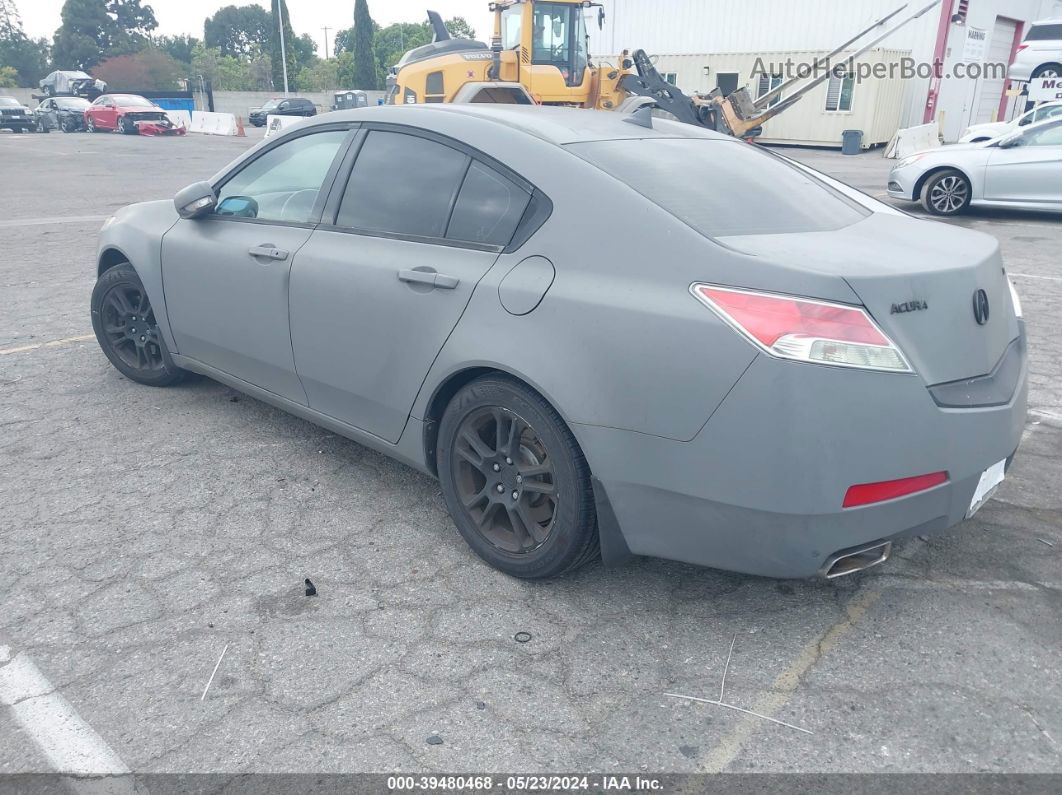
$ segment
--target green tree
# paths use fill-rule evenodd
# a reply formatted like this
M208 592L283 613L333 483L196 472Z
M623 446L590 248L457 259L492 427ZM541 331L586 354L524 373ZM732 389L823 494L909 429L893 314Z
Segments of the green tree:
M308 34L303 34L294 38L289 45L292 49L297 69L300 71L304 68L313 66L318 59L316 54L317 46L316 41Z
M193 54L197 45L201 44L200 40L190 35L178 35L174 36L160 36L155 39L155 46L179 62L186 64L191 64Z
M60 69L88 69L96 65L105 53L111 49L118 35L118 28L114 20L108 15L105 0L66 0L61 11L61 27L56 31L53 52L56 67Z
M288 81L288 88L293 91L297 89L297 63L293 43L295 38L285 0L272 0L270 30L270 52L272 67L272 81L275 89L284 89L284 62L286 62ZM281 29L283 29L284 51L285 56L282 61L281 50Z
M0 66L0 88L13 88L18 87L18 74L14 67L7 66Z
M49 48L46 40L31 40L25 35L20 16L13 0L0 0L0 65L14 70L16 85L36 87L38 81L47 71Z
M326 59L317 59L311 66L303 67L299 74L299 86L302 91L323 91L339 88L339 57Z
M457 38L475 39L476 33L469 23L463 17L457 16L445 21L445 25L452 37Z
M374 53L377 70L377 86L383 87L388 70L397 63L405 52L428 43L432 40L432 33L429 25L425 23L396 23L379 30L374 39Z
M150 47L134 54L116 56L104 60L94 68L92 75L107 82L109 90L162 90L179 88L181 79L186 75L186 66L158 48Z
M354 15L354 39L353 46L354 68L354 87L361 89L375 89L379 83L373 47L374 37L374 24L369 12L366 0L355 0Z
M233 5L223 7L204 22L204 40L206 46L219 49L222 54L242 58L248 58L258 53L269 51L272 22L270 13L259 4L238 7Z

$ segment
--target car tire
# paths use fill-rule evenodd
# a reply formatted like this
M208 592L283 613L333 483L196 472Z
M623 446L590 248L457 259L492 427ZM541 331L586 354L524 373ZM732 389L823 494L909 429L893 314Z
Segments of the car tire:
M134 382L152 386L168 386L181 382L188 376L188 372L176 366L169 353L157 324L145 289L133 266L127 262L107 270L98 279L91 296L91 313L94 332L101 349L117 370Z
M132 122L124 117L119 118L117 124L118 130L125 135L134 135L137 131L135 126Z
M91 118L86 118L85 124L85 128L87 132L91 133L95 133L99 131L94 122Z
M921 196L921 202L926 211L934 215L945 216L953 216L964 212L970 204L972 189L969 179L960 171L953 169L946 169L932 175L924 184Z
M35 131L41 134L45 134L50 132L50 127L46 123L39 119L37 122Z
M533 579L553 577L575 569L600 556L594 499L589 467L572 433L555 409L541 396L518 381L502 375L488 375L475 380L460 389L450 401L441 419L437 449L438 470L444 499L458 529L473 551L493 567L514 577Z
M1062 77L1062 64L1052 63L1039 65L1032 73L1031 78L1033 80L1043 77Z

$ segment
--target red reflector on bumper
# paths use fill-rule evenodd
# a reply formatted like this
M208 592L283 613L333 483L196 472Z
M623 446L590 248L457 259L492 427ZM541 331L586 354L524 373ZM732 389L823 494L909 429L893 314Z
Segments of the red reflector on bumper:
M895 480L872 483L852 485L846 492L843 503L844 508L854 507L884 501L930 489L948 481L948 472L938 472L929 474Z

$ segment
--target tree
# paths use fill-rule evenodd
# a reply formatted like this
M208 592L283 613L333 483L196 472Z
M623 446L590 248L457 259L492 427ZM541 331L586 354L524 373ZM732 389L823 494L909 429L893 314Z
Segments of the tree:
M430 42L432 38L430 26L426 23L396 23L379 30L374 39L374 53L377 70L377 86L383 87L388 70L400 59L405 52Z
M7 71L7 79L16 81L5 87L12 87L19 85L35 87L38 81L47 71L49 48L46 40L31 40L25 35L20 16L13 0L0 0L0 64L15 74L13 79Z
M217 48L224 55L242 58L248 58L260 53L269 51L272 24L270 13L259 5L238 6L231 5L222 8L204 22L204 40L207 47Z
M121 55L106 59L94 68L92 75L107 82L109 90L162 90L179 88L181 79L185 76L186 67L162 50L153 47L131 55Z
M353 48L354 66L354 87L361 89L375 89L379 84L373 46L374 34L374 24L369 12L366 0L355 0L354 15L354 44Z
M114 20L119 29L130 35L135 35L145 38L159 26L151 6L141 6L141 0L109 0L107 10Z
M160 36L155 39L155 46L179 62L190 65L196 46L201 44L200 40L190 35L176 35L174 36Z
M297 69L300 71L304 68L312 66L318 59L316 54L317 46L316 41L308 34L303 34L292 39L288 45L292 49Z
M0 66L0 88L14 88L18 86L18 75L15 69L9 66Z
M313 65L305 67L300 70L298 83L302 91L322 91L339 88L339 69L340 63L338 58L317 59Z
M475 39L476 35L475 31L467 21L463 17L457 16L445 21L445 25L452 37L457 38Z
M62 69L89 69L100 61L104 52L110 50L118 35L118 29L114 20L108 15L105 0L66 0L61 11L61 27L56 31L53 53L56 59L56 67Z
M284 73L284 66L286 61L287 73L287 89L296 91L297 63L293 43L295 38L285 0L272 0L272 6L270 28L270 54L272 66L272 76L274 87L279 90L285 88ZM284 48L281 47L281 29L283 29ZM285 56L282 60L282 48Z

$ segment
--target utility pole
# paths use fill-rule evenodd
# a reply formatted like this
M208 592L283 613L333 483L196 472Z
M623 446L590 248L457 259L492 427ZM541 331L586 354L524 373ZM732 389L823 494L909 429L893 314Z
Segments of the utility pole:
M324 33L324 43L325 57L326 61L329 57L328 40L328 31L332 29L328 26L324 26L320 29L322 29Z
M289 93L289 86L286 56L283 13L284 5L283 0L276 0L278 12L281 54L283 71L284 93L286 97Z

